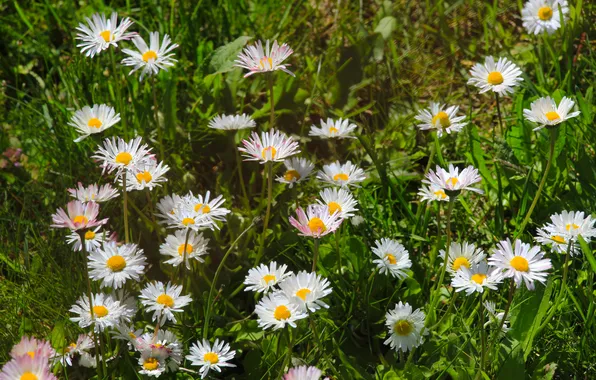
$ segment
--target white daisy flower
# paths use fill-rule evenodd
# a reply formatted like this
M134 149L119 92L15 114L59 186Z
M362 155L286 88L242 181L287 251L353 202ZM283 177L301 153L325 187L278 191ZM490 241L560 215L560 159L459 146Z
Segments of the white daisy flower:
M271 47L268 39L264 50L260 39L255 45L251 45L243 49L243 52L238 55L235 66L249 70L250 71L243 76L247 77L256 73L273 72L271 71L281 70L293 76L296 76L286 68L290 64L283 64L283 61L287 59L294 51L285 43L280 46L276 40Z
M310 161L304 158L296 157L292 157L292 158L284 160L284 164L286 168L285 172L282 176L275 178L279 182L289 184L289 188L292 188L295 183L298 183L306 180L313 170L315 165Z
M165 284L161 282L154 282L147 285L141 292L140 298L142 303L146 308L146 312L154 311L152 319L162 325L168 320L176 322L175 313L182 312L184 307L192 301L192 298L188 296L181 296L182 286L174 285L170 283Z
M319 380L323 373L322 371L317 368L313 366L299 366L289 369L288 371L284 376L282 380Z
M452 106L445 109L447 106L439 103L431 102L430 104L430 108L422 110L414 118L422 123L417 125L420 130L436 130L437 136L441 137L444 131L450 134L453 132L460 132L464 126L467 125L467 122L462 122L465 118L465 116L456 116L459 109L459 106Z
M489 271L487 263L484 260L479 263L474 265L469 269L465 266L462 265L459 270L456 271L452 280L451 284L457 292L464 291L469 295L475 292L483 293L484 289L487 288L492 290L496 290L498 285L502 280L499 271L494 269Z
M485 301L484 306L487 312L488 316L488 320L484 325L485 328L492 324L497 325L495 326L500 326L504 316L504 312L497 312L496 310L495 303L491 301ZM502 326L502 331L506 333L509 329L508 325L510 321L505 320Z
M551 127L559 124L580 114L580 111L570 112L573 108L575 104L571 99L564 97L561 100L558 106L553 98L547 97L538 99L531 103L530 109L524 109L524 115L526 119L539 125L533 131L539 130L545 127Z
M467 167L460 172L459 169L450 164L448 171L438 166L436 168L436 172L431 169L427 174L425 179L421 182L428 184L433 189L441 189L448 195L452 192L459 192L462 190L469 190L480 194L484 194L482 190L472 187L471 186L481 181L481 177L479 174L478 170L471 166Z
M143 329L135 329L134 325L130 325L121 323L115 326L113 331L109 331L113 339L124 340L128 343L129 349L136 347L138 339L143 335Z
M140 190L147 188L151 191L154 187L161 186L161 183L166 182L167 178L163 175L171 169L162 162L157 163L156 161L150 160L145 165L140 165L132 170L126 179L127 181L127 191ZM122 184L122 178L120 178L121 186Z
M576 240L579 235L588 240L596 236L596 229L594 225L596 223L596 219L594 219L589 215L585 216L584 212L568 211L564 211L559 214L555 214L550 217L552 223L548 224L547 227L550 231L565 233Z
M349 161L343 164L337 161L328 165L324 165L322 171L317 172L317 179L334 186L347 187L352 186L359 187L357 184L365 180L366 176L362 169L354 165Z
M246 286L245 291L255 291L259 293L266 293L275 288L274 286L292 274L292 272L286 272L287 268L285 264L278 267L277 263L274 261L269 264L269 266L262 264L255 268L251 268L245 278L244 283Z
M175 334L167 330L159 329L156 337L153 332L144 334L136 340L135 349L141 353L141 357L139 361L141 368L139 373L148 375L158 377L165 372L173 372L177 371L182 360L182 346Z
M41 356L47 360L55 356L56 352L51 346L50 343L44 340L39 340L32 337L22 336L20 341L15 345L12 348L9 354L12 358L17 358L26 355L30 356L32 358L39 357Z
M108 20L104 14L95 13L91 19L86 17L87 26L81 22L77 28L78 31L76 39L83 41L77 45L86 56L91 58L112 46L117 47L118 41L129 40L137 34L133 32L126 33L126 30L134 23L128 18L123 18L118 26L117 20L117 13L113 12Z
M51 373L47 358L41 356L35 357L30 357L28 354L17 358L14 358L6 363L0 370L0 380L58 380L58 378Z
M141 368L138 373L144 375L151 377L160 377L163 373L167 371L167 366L166 362L167 354L167 349L159 347L154 350L148 350L142 351L138 363Z
M69 188L68 191L71 196L84 203L92 201L99 203L105 202L118 196L119 194L117 189L113 188L110 184L106 184L99 186L96 184L92 184L85 188L80 181L77 188Z
M210 344L208 340L203 339L203 341L194 343L190 348L190 354L186 356L187 360L191 361L191 365L200 366L199 374L201 375L201 379L205 378L211 369L221 373L221 367L235 367L235 364L227 363L235 357L235 351L230 349L230 345L221 340L216 339L212 346Z
M256 127L255 121L249 116L243 113L242 115L218 115L213 118L209 123L208 127L213 129L224 130L237 130Z
M561 12L564 20L566 20L569 9L567 0L528 0L525 4L522 10L522 19L524 28L530 33L537 35L547 31L548 35L553 33L561 27Z
M300 152L299 147L299 143L278 130L271 129L267 132L262 132L260 136L256 133L252 131L250 140L242 140L244 147L237 148L246 156L245 161L258 161L263 164L270 161L281 162L286 158Z
M495 64L493 56L487 56L484 63L476 63L470 72L471 78L466 82L479 88L481 93L492 91L502 95L512 94L516 86L523 81L522 73L518 66L511 62L506 58L501 57Z
M222 206L225 201L222 195L220 195L210 200L210 191L207 191L204 197L201 195L194 196L191 192L188 196L183 198L183 202L187 203L181 207L186 207L192 209L198 215L214 221L226 222L226 215L232 211L223 207Z
M195 204L190 202L188 198L183 198L181 202L177 204L176 208L173 214L170 214L170 218L168 220L164 220L168 225L169 228L181 229L185 230L190 229L194 231L198 231L202 229L208 228L210 229L219 228L215 223L213 219L211 219L207 213L198 212L194 210Z
M314 312L322 308L330 308L324 301L320 300L333 292L328 280L314 273L309 273L305 271L301 271L296 274L292 273L279 284L282 293L293 303L299 306L300 312Z
M327 206L330 214L331 215L337 212L339 213L341 218L345 219L354 216L356 209L357 202L349 191L343 188L326 188L319 192L319 196L323 199L316 201L323 206Z
M193 259L203 264L204 261L201 256L208 254L208 246L209 240L204 238L202 234L191 230L188 236L188 243L186 240L186 236L187 232L183 230L178 230L172 235L167 236L164 243L160 246L160 254L172 257L164 262L170 264L176 267L181 264L185 259L185 265L188 270L190 270L190 260Z
M497 244L497 246L489 260L489 265L496 267L501 271L504 278L512 278L515 282L516 286L520 286L523 279L529 291L534 289L534 281L545 282L548 273L546 271L552 268L550 259L545 259L543 254L538 246L532 247L518 239L515 242L515 247L512 247L510 240L508 239Z
M157 75L161 69L167 71L168 67L172 67L178 61L173 58L174 54L170 52L179 46L178 44L172 44L169 36L165 34L161 43L159 41L159 32L150 32L150 40L149 47L141 36L136 35L132 40L138 51L123 48L123 52L129 56L121 61L123 65L133 67L129 75L142 68L139 80L142 81L144 76L148 76Z
M312 204L307 207L306 214L300 206L296 211L297 219L291 216L289 220L290 224L299 230L301 235L315 238L319 238L335 231L341 224L343 220L340 215L339 211L330 215L329 207L318 204Z
M534 238L536 241L543 245L551 246L551 248L554 252L561 253L566 253L569 247L570 241L572 239L570 253L573 256L579 252L579 246L576 241L567 233L555 230L548 229L548 225L538 229L537 234Z
M120 177L125 170L132 171L149 163L154 159L149 154L151 149L145 144L141 145L141 136L127 142L118 136L117 138L107 139L104 140L103 146L98 146L98 150L92 158L102 161L101 166L105 172L111 173L116 170L116 176Z
M394 309L389 311L386 315L386 325L389 330L389 336L384 343L397 351L401 351L406 352L422 344L423 340L422 330L425 323L425 314L419 308L412 312L412 307L407 303L403 304L399 302Z
M422 186L417 194L421 197L421 201L442 201L449 202L449 196L446 194L444 189L438 186L434 185L427 186Z
M125 308L117 301L109 295L100 293L92 294L92 311L89 302L89 298L85 295L78 299L76 304L71 307L70 312L79 315L76 317L71 317L70 320L79 324L82 329L93 324L95 332L100 332L105 330L118 324L122 321L127 322L127 318L124 314Z
M86 106L81 109L76 111L68 125L75 127L81 135L73 141L79 142L91 135L99 133L111 127L120 121L120 114L116 114L113 108L104 104L98 105L97 104L92 107Z
M67 206L67 211L65 211L61 208L57 209L56 213L52 215L52 219L53 223L50 227L61 228L68 228L72 231L77 231L81 229L86 229L102 225L106 223L108 219L97 219L99 211L99 205L93 201L85 203L76 200L68 203Z
M402 244L395 240L386 238L384 238L375 241L376 247L372 247L373 253L379 257L373 261L377 266L381 274L389 274L401 280L408 276L406 270L410 268L412 265L408 252Z
M77 339L77 341L71 343L58 352L57 352L52 361L54 364L59 363L64 367L68 366L72 366L72 359L77 355L91 357L90 352L95 346L94 342L90 334L80 334Z
M98 226L93 229L89 229L84 233L85 248L87 252L91 252L95 250L101 246L106 242L111 241L113 236L107 231L99 231L102 226ZM81 236L78 232L73 232L66 237L68 243L73 245L73 251L82 251Z
M341 139L346 138L356 138L349 135L358 127L347 119L340 118L339 120L335 121L330 118L328 118L326 122L323 120L320 121L321 127L319 128L314 125L312 125L309 132L309 136L316 136L327 139L328 138L337 138Z
M138 248L136 244L124 244L118 247L117 243L112 241L107 243L93 251L89 256L89 261L88 265L90 270L89 277L94 280L101 281L100 287L112 287L116 289L121 288L127 280L131 279L138 282L140 280L146 265L146 259L143 254L143 250Z
M460 269L463 267L469 269L485 260L486 256L483 250L471 243L464 242L460 243L456 242L451 242L449 249L449 252L446 270L453 275ZM441 249L439 255L441 259L445 260L445 251Z
M156 207L158 211L156 214L160 219L159 223L166 224L171 222L171 221L175 220L174 216L180 204L182 203L183 199L182 197L176 194L175 194L165 196L157 203Z
M258 326L264 329L271 327L275 330L282 328L284 328L287 324L296 329L296 321L307 317L308 315L300 310L298 305L291 302L283 293L275 292L264 296L256 306L255 311L258 316Z

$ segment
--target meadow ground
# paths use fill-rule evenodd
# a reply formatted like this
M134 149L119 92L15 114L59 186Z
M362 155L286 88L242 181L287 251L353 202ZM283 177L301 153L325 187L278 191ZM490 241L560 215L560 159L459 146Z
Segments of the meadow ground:
M158 327L175 333L184 357L198 339L225 340L235 352L232 365L208 376L239 379L280 378L288 368L302 364L316 366L332 379L506 378L511 379L596 378L595 261L589 225L582 236L572 234L575 224L543 245L536 241L539 228L550 222L550 216L565 211L583 211L587 217L596 211L595 47L596 2L571 0L564 25L553 33L530 34L521 24L521 1L219 1L113 1L108 3L65 0L0 2L0 128L0 364L9 360L11 348L25 335L45 339L61 352L90 328L81 328L69 310L87 291L86 256L65 241L70 232L50 227L53 214L73 199L66 189L94 183L120 185L92 157L106 137L119 136L126 140L139 136L169 168L162 186L131 192L101 204L100 217L109 219L105 228L125 240L125 218L132 242L145 252L146 264L138 281L129 280L124 288L136 298L150 281L174 281L193 300L172 320ZM539 247L551 262L545 279L532 290L508 277L483 293L456 292L439 254L453 243L471 242L494 259L498 243L510 237ZM328 305L281 329L262 329L254 311L263 296L245 289L245 276L258 262L286 264L291 272L311 271L315 252L319 255L315 272L328 280L333 291L321 299ZM230 211L216 229L201 231L209 241L204 264L194 260L188 270L167 264L159 249L170 233L156 215L158 201L167 195L185 193L221 195ZM108 14L114 11L135 21L131 29L146 39L153 30L172 37L175 66L142 79L121 63L124 48L135 49L131 41L122 41L92 58L80 53L75 28L96 12ZM269 188L267 171L292 179L282 163L238 162L236 149L251 132L228 133L207 127L216 114L244 114L255 119L257 132L279 129L299 143L301 154L317 166L309 179L291 187L275 180ZM355 217L345 218L337 230L319 239L301 236L289 220L299 208L314 203L325 185L315 173L335 160L351 162L365 171L366 179L349 190L357 202ZM96 369L82 366L83 355L72 353L73 366L52 368L59 378L146 378L137 372L151 362L104 331L99 355L106 360ZM232 65L242 48L261 39L287 43L295 52L285 60L295 77L281 71L242 77L247 71ZM498 97L467 83L473 66L487 56L506 57L521 69L523 81L509 95ZM481 180L472 186L485 193L430 190L438 199L449 194L456 202L423 201L418 193L427 172L450 165L477 167ZM579 115L551 128L540 129L523 114L533 101L547 96L572 99ZM110 128L76 143L77 130L68 124L77 109L103 103L113 106L122 119ZM419 129L415 116L433 101L456 106L467 123L459 132L443 133ZM385 345L387 337L421 333L418 325L393 319L386 328L386 315L400 301L424 312L423 344L404 353ZM401 278L379 270L372 249L380 238L397 239L407 251L412 266L395 271ZM326 139L308 135L312 125L327 119L347 118L357 126L349 139ZM151 313L138 302L133 326L151 336L156 328ZM179 371L163 373L161 378L199 378L199 367L182 358ZM497 310L506 313L506 332L486 313L482 300L493 302ZM379 259L390 271L398 253L394 250ZM115 292L92 281L93 292ZM516 277L535 271L520 266ZM440 117L432 123L448 127ZM574 246L575 256L564 253Z

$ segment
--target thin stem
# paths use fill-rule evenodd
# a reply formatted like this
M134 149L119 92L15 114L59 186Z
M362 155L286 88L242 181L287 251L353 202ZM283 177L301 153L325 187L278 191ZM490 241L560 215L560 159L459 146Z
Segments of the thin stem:
M125 243L129 243L129 239L128 216L128 206L127 183L127 172L126 169L123 173L122 181L123 201L124 224L125 239Z
M160 156L163 160L164 156L164 150L163 137L165 130L165 123L164 121L163 131L161 126L160 128L158 108L157 95L157 88L158 90L157 81L157 76L153 76L153 88L152 88L154 107L154 116L157 127L159 146L160 152Z
M115 57L114 53L114 49L109 49L110 53L110 57L113 77L116 79L115 83L117 103L119 108L118 108L122 116L121 119L121 125L122 125L125 138L128 138L128 134L126 122L126 108L123 104L123 100L121 95L120 86L121 81L116 69Z
M243 197L243 202L246 209L249 209L249 201L243 175L242 166L242 162L239 151L236 147L235 141L236 131L232 136L232 141L233 149L235 152L236 159L237 163L239 180Z
M341 225L340 228L338 228L334 234L335 236L335 247L337 254L338 261L337 262L337 270L339 274L341 274L342 262L341 251L339 247L340 235Z
M274 90L274 80L273 73L270 73L268 78L270 103L270 122L269 127L270 129L274 127L275 117L275 111Z
M481 321L480 325L481 333L481 361L480 366L481 372L484 371L484 367L486 344L486 334L484 326L485 322L484 321L485 314L484 310L483 297L483 293L479 293L480 307L480 317Z
M185 237L185 243L183 249L183 261L181 264L181 270L184 275L185 271L190 268L187 268L187 257L188 243L189 237L191 230L192 229L188 228L187 229ZM184 283L183 278L181 281L182 285Z
M496 333L497 338L503 327L508 315L511 305L515 288L515 282L511 279L509 292L508 299L505 310L504 311L503 317L500 322ZM496 337L495 339L495 343L497 341Z
M499 123L499 127L501 136L503 136L503 130L504 132L502 118L500 107L500 100L499 95L496 91L494 94L495 94L497 109L498 119Z
M452 309L454 306L459 293L455 292L454 293L451 297L450 302L448 308L444 314L438 322L434 325L428 328L428 331L431 331L440 326L449 314Z
M319 238L315 238L314 241L313 261L312 268L312 272L314 272L316 271L316 267L319 254Z
M101 360L103 372L104 374L108 374L106 361L105 356L106 358L105 353L102 336L102 333L98 333L100 334L97 334L98 338L100 352L101 356Z
M273 162L267 162L265 171L267 176L267 204L266 211L260 245L259 252L257 257L256 264L258 264L263 255L264 251L266 235L270 217L272 198L273 174Z
M437 133L435 133L433 134L434 140L435 152L437 156L437 158L441 166L446 166L446 164L442 155L442 150L441 150L439 138Z

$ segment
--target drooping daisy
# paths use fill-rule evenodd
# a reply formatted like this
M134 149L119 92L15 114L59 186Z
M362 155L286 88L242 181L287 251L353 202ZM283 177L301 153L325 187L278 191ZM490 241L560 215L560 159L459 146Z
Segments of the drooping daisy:
M542 33L545 31L549 34L553 33L561 27L561 12L562 14L562 19L566 20L569 9L567 0L530 0L525 3L522 13L523 26L529 33L537 35Z
M258 316L258 326L264 329L271 327L275 330L282 328L284 328L287 324L296 329L296 321L307 317L308 315L300 310L298 305L291 302L283 293L275 292L264 296L256 306L255 311Z
M285 172L282 176L275 178L279 182L289 184L289 188L292 188L294 184L306 180L313 170L315 165L310 161L304 158L296 157L292 157L292 158L284 160L284 164L286 168Z
M28 355L24 355L17 358L14 358L6 363L2 368L0 372L0 380L59 380L51 373L47 358L40 356L32 357Z
M526 119L539 125L533 131L539 130L545 127L552 127L579 115L580 111L570 112L576 103L567 97L562 98L558 106L553 98L547 97L538 99L531 103L530 109L524 109L524 115Z
M337 138L341 139L346 138L356 138L349 135L358 127L347 119L341 119L335 121L329 117L326 122L322 118L320 122L321 126L320 129L313 124L309 132L309 136L317 136L323 138Z
M256 133L252 131L250 140L242 140L244 147L237 148L246 157L245 161L258 161L263 164L270 161L281 162L286 158L300 152L299 143L293 140L292 138L277 130L272 129L267 132L262 132L260 136Z
M462 122L465 118L465 116L456 116L460 106L451 106L445 109L447 106L439 103L431 102L430 104L430 108L421 110L414 118L422 123L417 125L420 130L436 130L437 136L441 137L444 131L450 134L453 132L459 132L468 122Z
M155 187L162 185L160 184L167 181L167 179L164 175L170 168L162 162L157 163L156 161L150 160L145 165L140 165L131 171L127 178L127 191L148 189L151 190Z
M199 371L202 380L205 378L211 369L221 373L221 367L235 367L235 364L227 363L235 357L235 351L230 349L230 345L218 339L217 338L211 347L210 342L204 339L202 342L198 341L192 344L190 350L190 354L186 356L187 360L191 361L191 365L197 366L201 367Z
M64 367L68 366L72 366L72 360L76 355L85 356L91 358L90 352L95 346L94 342L90 334L80 334L75 342L71 343L57 352L53 359L53 364L60 363Z
M168 223L172 221L178 207L182 203L183 199L182 197L176 194L174 194L165 196L160 200L156 206L158 211L156 214L160 219L159 223Z
M213 118L209 123L208 127L213 129L224 130L237 130L256 127L255 121L249 116L245 114L240 115L218 115Z
M113 108L104 104L98 105L97 104L92 107L86 106L80 110L76 111L68 124L76 129L81 135L73 141L77 142L81 141L91 135L99 133L111 127L120 121L120 114L116 114Z
M560 231L549 229L547 224L547 226L537 229L537 236L535 236L535 240L543 245L551 246L552 250L559 253L566 253L569 247L570 242L571 244L570 251L569 253L573 256L579 252L579 247L577 241L567 233Z
M479 88L481 93L492 91L502 95L512 94L515 88L523 79L521 69L506 58L501 57L495 64L493 56L486 56L484 64L476 63L470 72L471 78L466 82Z
M366 175L362 169L354 165L349 161L343 164L337 161L328 165L324 165L322 171L317 172L317 179L334 186L348 187L350 186L359 187L358 184L366 179Z
M381 274L387 273L401 280L407 277L407 271L412 265L408 252L402 244L395 240L386 238L382 238L382 239L375 241L376 247L372 247L373 253L379 257L372 262L376 264Z
M285 43L280 46L276 40L271 47L268 39L264 50L260 39L255 45L251 45L243 49L243 52L238 55L235 66L249 70L250 71L243 76L247 77L256 73L273 72L271 71L281 70L293 76L296 76L286 68L290 64L283 64L283 61L287 59L294 51Z
M504 316L504 312L497 312L496 310L495 303L491 301L485 301L484 306L486 309L488 316L488 320L484 325L485 328L491 324L493 324L497 326L501 325ZM510 321L505 320L502 325L502 331L506 333L509 329L508 325Z
M75 200L68 203L66 212L61 208L57 209L56 213L52 215L53 224L50 227L63 228L68 228L73 231L77 231L81 229L91 228L105 224L108 219L97 219L99 211L99 205L94 202L83 203L77 200Z
M27 355L33 358L40 356L48 360L55 355L55 350L51 347L50 343L44 340L39 340L32 337L22 336L20 342L15 345L10 352L10 356L13 358L17 358L24 355Z
M78 299L76 304L71 307L70 312L79 315L76 317L71 317L70 320L79 324L82 329L93 324L95 332L100 332L117 324L123 321L127 321L126 316L122 313L125 311L123 306L111 296L100 293L92 294L92 301L93 307L91 308L87 294Z
M69 188L68 191L71 196L75 198L81 202L88 202L93 201L97 203L105 202L118 196L119 194L117 189L113 188L110 184L106 184L99 186L96 184L92 184L86 187L85 188L80 181L77 188Z
M322 371L317 368L313 366L299 366L289 369L288 371L284 376L282 380L319 380L323 373Z
M464 291L469 295L475 292L483 293L484 289L487 288L492 290L496 290L498 285L502 280L499 271L494 269L489 270L487 263L484 260L479 263L474 265L469 269L465 266L462 265L459 270L456 271L452 280L451 284L457 292Z
M421 198L422 201L442 201L449 202L449 196L446 194L444 189L438 186L434 185L430 185L428 186L422 186L419 191L418 194Z
M463 241L462 243L452 242L449 247L449 251L447 265L446 269L448 273L454 274L462 267L469 269L485 260L486 256L484 252L481 248L477 248L474 244ZM445 261L445 251L441 249L439 252L439 256Z
M172 257L164 262L170 264L176 267L181 264L185 259L185 265L188 270L190 270L190 260L193 259L203 264L204 261L201 256L208 254L208 246L209 240L204 238L202 234L191 230L188 233L188 243L186 240L186 236L187 232L183 230L177 230L174 235L168 235L165 240L165 242L160 247L160 254Z
M300 312L314 312L321 308L330 308L322 299L333 292L328 280L315 273L309 273L305 271L301 271L296 274L293 273L279 284L282 293L293 303L299 306Z
M427 174L425 179L421 181L431 186L431 188L441 189L448 195L453 192L455 195L462 190L469 190L480 194L484 194L482 190L473 187L471 186L481 181L481 177L478 172L479 171L470 165L461 171L450 163L448 171L438 166L436 168L436 172L431 169Z
M98 248L89 255L89 261L88 265L90 270L89 277L94 280L101 281L100 287L112 287L116 289L121 288L127 280L131 279L135 281L139 281L144 271L146 264L146 259L143 254L143 250L138 248L136 244L125 244L118 246L116 242L107 242L103 246Z
M425 313L419 309L412 311L412 307L407 303L403 304L399 302L394 309L389 311L386 315L386 325L389 330L389 337L385 340L384 344L389 345L394 350L406 352L423 343L423 336L422 332L425 322Z
M327 206L330 214L334 214L336 211L339 212L341 218L345 219L353 216L355 211L357 211L356 204L357 206L357 201L353 197L351 193L346 189L342 188L326 188L319 192L319 195L323 200L316 200L319 204Z
M121 50L129 56L121 61L123 65L133 67L129 75L142 68L139 80L142 81L145 75L151 76L158 74L161 69L167 71L168 67L172 67L177 61L171 51L178 47L178 44L172 44L169 36L165 34L161 43L159 41L159 32L150 32L149 47L141 36L136 35L132 40L138 51L127 49Z
M86 17L87 26L81 22L77 28L78 31L76 39L83 41L76 46L82 48L80 52L91 58L112 46L117 47L118 42L124 40L129 40L137 34L133 32L125 32L133 23L129 18L123 18L118 26L117 20L117 13L113 12L108 20L104 14L95 13L91 19Z
M318 204L312 204L307 207L306 214L300 206L296 211L297 219L291 216L289 220L290 224L299 230L301 235L315 238L319 238L335 231L341 224L343 220L338 210L333 214L329 214L329 207Z
M292 272L286 272L287 268L285 264L278 267L277 263L274 261L269 264L269 266L262 264L255 268L251 268L245 278L244 283L246 286L245 291L255 291L259 293L266 293L273 289L274 286L292 274Z
M153 332L143 334L136 342L135 349L141 353L141 357L138 364L141 365L141 370L139 373L157 377L165 372L173 372L177 371L182 360L182 346L175 334L168 330L160 329L155 336Z
M155 322L159 319L158 324L163 325L168 319L176 323L175 313L182 312L184 307L192 301L192 298L188 296L181 296L182 286L174 285L170 283L165 284L161 282L154 282L147 285L141 292L140 298L142 303L146 308L147 312L155 311L152 318Z
M110 241L114 236L110 232L106 231L100 231L101 227L102 226L98 226L93 229L88 229L84 234L85 248L87 252L91 252L98 248L106 242ZM67 236L67 243L72 244L74 251L82 251L81 236L78 232L73 232Z
M141 145L141 136L127 142L118 136L117 138L105 139L103 146L98 146L98 149L92 157L101 161L101 166L104 172L110 173L116 170L116 176L120 177L125 170L131 171L138 167L142 167L153 159L149 154L151 149L145 144Z
M518 239L515 242L515 247L511 246L510 239L499 242L491 257L489 257L489 265L493 266L499 269L502 273L503 278L512 278L515 282L516 286L520 286L523 279L529 291L534 289L534 281L538 281L542 283L546 282L547 272L552 267L550 259L545 259L543 254L538 246L532 247Z
M188 207L193 210L198 215L203 216L211 220L225 222L226 220L226 215L232 211L221 206L226 202L222 195L220 195L210 200L210 191L207 191L205 196L199 195L195 196L191 193L186 197L184 197L183 202L186 202Z

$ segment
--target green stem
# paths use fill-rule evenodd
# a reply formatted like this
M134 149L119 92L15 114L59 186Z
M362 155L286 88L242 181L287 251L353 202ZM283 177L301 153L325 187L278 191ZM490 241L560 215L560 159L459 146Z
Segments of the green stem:
M485 316L483 300L483 293L479 293L480 305L480 317L481 321L480 325L481 333L481 355L480 366L481 372L484 371L484 367L486 344L485 345L486 340L484 324L484 318Z
M267 176L267 204L264 222L259 251L255 265L257 265L262 257L264 252L265 242L267 229L268 227L271 209L272 197L273 175L273 162L266 162L266 167L265 171Z
M181 267L182 277L183 277L187 269L190 270L190 268L187 268L187 250L189 237L191 230L192 229L188 228L187 229L185 237L185 242L183 250L183 262L181 263ZM183 278L181 281L182 285L184 283Z
M123 182L122 188L123 194L123 205L124 221L125 243L129 243L129 239L128 216L128 206L127 183L127 171L125 170L123 174L122 180Z
M269 127L271 130L274 126L275 118L275 111L274 90L274 80L273 73L270 73L268 79L270 103L270 122Z
M499 123L499 127L501 136L503 136L504 129L503 128L502 117L500 107L500 100L499 95L496 91L494 94L495 94L497 109L498 119Z
M442 155L442 153L438 136L435 132L433 135L434 139L435 153L436 151L437 158L441 166L445 168L446 164Z
M314 238L314 246L313 255L312 272L314 272L316 271L316 267L319 254L319 238Z
M161 160L165 157L164 153L164 148L163 137L165 130L165 119L163 126L164 127L160 126L159 119L158 107L157 98L157 91L158 87L157 82L157 76L153 76L153 88L152 88L154 107L154 116L157 128L160 153Z
M502 318L496 331L495 332L495 336L493 340L493 344L496 345L498 341L498 338L500 335L505 322L508 316L509 311L512 303L514 291L515 289L515 282L511 278L508 299L504 313L503 318Z
M114 49L109 49L110 53L110 57L112 69L112 75L115 80L116 96L116 100L119 108L118 110L121 114L121 125L122 125L125 138L128 138L128 134L126 122L126 108L123 104L120 88L121 80L120 82L120 77L117 72L114 53Z
M341 251L339 247L340 235L341 225L336 231L334 234L335 236L335 247L337 254L338 259L337 264L337 270L338 274L341 274L342 262Z
M459 293L455 292L454 293L451 297L449 305L447 310L438 322L432 326L428 328L428 331L431 331L440 326L449 314L452 309L454 306Z
M233 149L235 152L236 159L237 163L239 180L243 197L243 201L244 205L247 210L249 209L249 201L243 175L242 166L242 162L239 151L238 150L235 143L235 139L236 131L232 136L232 141Z

